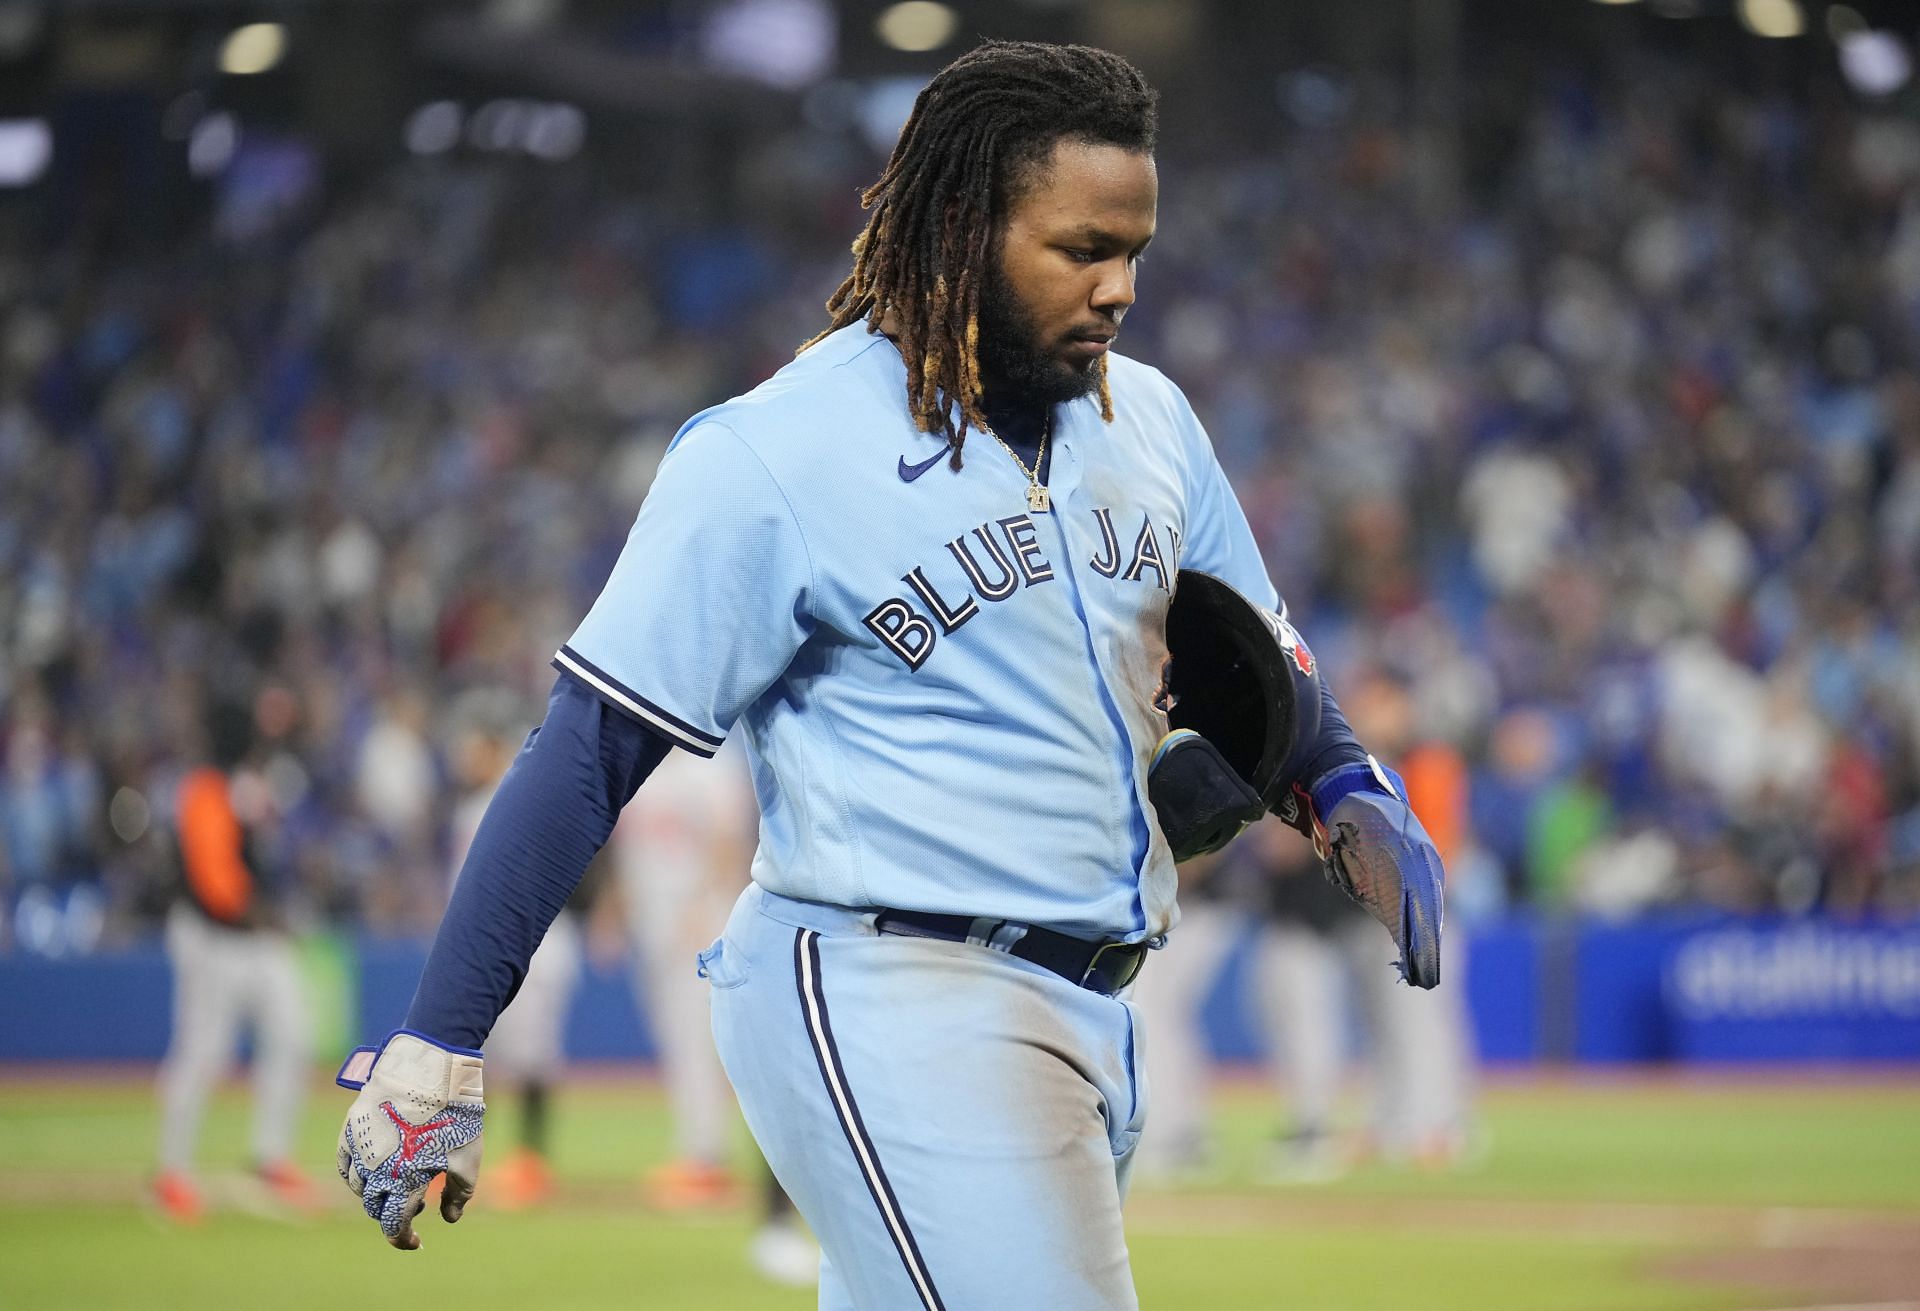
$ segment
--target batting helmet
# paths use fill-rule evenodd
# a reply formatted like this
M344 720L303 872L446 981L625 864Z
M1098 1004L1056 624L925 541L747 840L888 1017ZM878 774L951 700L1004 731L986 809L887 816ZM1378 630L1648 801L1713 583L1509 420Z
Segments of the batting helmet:
M1318 666L1309 648L1285 619L1247 599L1224 580L1196 570L1180 569L1167 618L1169 722L1172 729L1189 729L1206 738L1271 811L1285 804L1319 734L1322 701Z

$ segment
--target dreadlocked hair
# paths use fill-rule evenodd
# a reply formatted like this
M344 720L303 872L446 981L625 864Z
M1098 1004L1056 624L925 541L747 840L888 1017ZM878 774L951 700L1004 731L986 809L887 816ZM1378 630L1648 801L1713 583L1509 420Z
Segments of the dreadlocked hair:
M1156 94L1133 65L1115 54L1084 46L989 40L949 64L921 91L883 174L860 198L870 218L852 245L853 269L827 302L830 326L801 346L803 351L834 331L864 319L874 333L890 312L907 369L907 405L918 429L947 436L956 470L968 429L985 426L978 347L981 289L998 225L1032 169L1063 139L1150 152L1157 133ZM1096 362L1102 416L1113 422L1112 400L1103 358Z

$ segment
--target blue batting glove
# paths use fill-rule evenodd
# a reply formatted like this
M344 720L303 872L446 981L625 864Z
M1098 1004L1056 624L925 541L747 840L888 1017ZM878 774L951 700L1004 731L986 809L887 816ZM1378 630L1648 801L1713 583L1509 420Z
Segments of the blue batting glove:
M1431 989L1440 982L1440 946L1444 915L1443 870L1438 850L1405 799L1405 785L1398 775L1369 756L1367 765L1346 765L1321 777L1308 789L1314 821L1314 836L1329 881L1353 898L1388 929L1400 954L1397 966L1404 980L1416 987Z

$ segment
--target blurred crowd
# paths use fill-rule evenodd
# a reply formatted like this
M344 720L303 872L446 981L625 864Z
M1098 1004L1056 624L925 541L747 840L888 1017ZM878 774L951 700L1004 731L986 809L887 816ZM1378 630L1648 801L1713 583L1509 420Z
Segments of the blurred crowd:
M1920 302L1920 133L1913 122L1744 97L1694 71L1648 64L1604 87L1552 81L1537 88L1479 203L1422 205L1415 142L1381 130L1307 134L1273 159L1222 172L1175 200L1164 222L1183 248L1170 284L1195 291L1160 312L1168 360L1196 391L1245 493L1274 573L1351 697L1372 677L1410 684L1419 704L1418 738L1452 745L1470 765L1474 885L1458 889L1468 910L1515 900L1615 915L1678 902L1749 912L1900 910L1920 903L1920 385L1913 346ZM1259 277L1232 276L1232 252L1255 252Z
M1163 142L1161 226L1121 348L1164 367L1191 397L1243 497L1276 581L1344 696L1386 683L1412 694L1411 740L1458 757L1471 790L1456 904L1470 915L1517 904L1619 916L1675 905L1755 912L1903 913L1920 902L1920 127L1910 118L1751 96L1713 77L1648 63L1587 79L1540 77L1503 111L1450 137L1314 74L1282 88L1290 123L1267 139ZM427 158L309 188L266 216L230 197L183 241L87 241L44 229L0 248L0 946L75 951L152 930L171 887L170 798L213 699L243 699L254 715L270 867L296 915L409 933L438 918L461 733L477 722L538 722L552 653L599 589L671 433L688 414L765 376L822 323L876 158L819 144L790 150L736 223L691 197L597 180L592 169Z

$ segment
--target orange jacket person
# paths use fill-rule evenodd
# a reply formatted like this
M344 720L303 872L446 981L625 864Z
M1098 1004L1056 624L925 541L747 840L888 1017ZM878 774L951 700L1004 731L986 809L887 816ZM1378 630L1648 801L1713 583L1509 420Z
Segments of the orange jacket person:
M223 703L212 708L206 719L206 761L180 779L173 811L184 893L169 916L165 937L174 983L172 1033L160 1077L161 1129L155 1200L170 1218L189 1223L199 1219L203 1201L191 1167L199 1128L210 1095L232 1061L244 1026L253 1034L255 1102L253 1155L259 1179L279 1201L303 1209L311 1204L311 1186L289 1162L311 1055L312 1023L291 940L283 930L281 908L262 879L254 832L271 819L269 788L252 766L254 738L251 714L243 707Z

